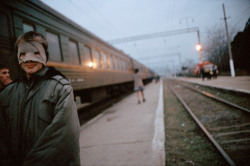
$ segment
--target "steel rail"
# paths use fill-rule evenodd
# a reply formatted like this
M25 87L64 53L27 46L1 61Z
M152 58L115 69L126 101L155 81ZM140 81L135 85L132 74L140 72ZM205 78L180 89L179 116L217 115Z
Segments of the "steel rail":
M213 137L203 125L199 120L188 106L184 101L179 95L179 94L176 93L174 89L168 85L168 87L170 87L171 91L175 94L182 104L186 109L192 117L194 120L206 135L209 139L214 145L217 149L227 162L230 166L236 166L236 165L233 161L223 149L217 142Z
M249 110L246 108L240 106L236 104L230 102L221 98L217 97L210 93L203 91L198 90L188 86L184 85L182 85L182 86L192 90L201 94L203 94L203 95L213 99L217 101L219 101L223 103L233 107L239 109L248 113L250 113L250 110Z

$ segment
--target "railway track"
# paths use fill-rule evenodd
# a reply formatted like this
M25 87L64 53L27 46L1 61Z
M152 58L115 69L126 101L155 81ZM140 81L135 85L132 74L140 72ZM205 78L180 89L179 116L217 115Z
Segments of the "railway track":
M206 135L220 153L222 155L229 165L248 165L250 162L250 114L248 109L228 101L224 99L219 98L209 93L204 91L200 91L191 87L172 80L167 80L167 84L183 105L198 125Z

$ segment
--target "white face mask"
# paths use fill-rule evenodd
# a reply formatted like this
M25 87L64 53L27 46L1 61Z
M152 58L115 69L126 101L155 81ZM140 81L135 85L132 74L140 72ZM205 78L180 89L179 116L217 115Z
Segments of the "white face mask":
M42 63L44 66L46 63L46 54L44 48L40 43L33 41L29 42L24 42L19 45L18 46L18 51L17 55L19 63L20 64L27 61L34 61Z

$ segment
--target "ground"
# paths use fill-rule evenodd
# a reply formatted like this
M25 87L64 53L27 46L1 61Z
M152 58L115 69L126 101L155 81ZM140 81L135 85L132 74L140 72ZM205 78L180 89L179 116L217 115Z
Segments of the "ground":
M166 166L179 165L200 165L204 166L209 165L207 166L215 165L213 166L221 165L227 165L224 160L216 150L213 145L209 142L207 138L198 127L191 118L191 117L184 108L178 100L167 86L166 82L164 82L164 101L165 123L165 131L166 139L165 143L166 161Z

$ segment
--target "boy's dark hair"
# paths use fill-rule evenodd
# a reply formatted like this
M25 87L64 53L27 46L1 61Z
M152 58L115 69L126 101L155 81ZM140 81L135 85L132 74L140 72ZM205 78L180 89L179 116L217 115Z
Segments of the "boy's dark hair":
M48 61L49 56L48 49L48 43L43 35L39 33L32 31L28 31L30 32L27 32L18 37L17 42L16 40L15 46L16 50L18 49L18 45L24 42L28 42L35 41L41 44L42 44L43 47L45 51L46 55L46 60Z
M0 70L3 69L9 69L6 65L2 64L0 64Z

